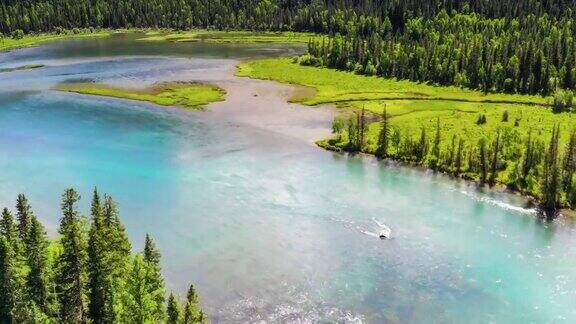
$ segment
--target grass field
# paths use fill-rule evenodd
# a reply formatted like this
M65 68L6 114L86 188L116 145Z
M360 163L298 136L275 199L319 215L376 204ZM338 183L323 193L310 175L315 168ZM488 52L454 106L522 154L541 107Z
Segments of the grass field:
M107 85L94 83L78 83L62 84L56 87L55 90L91 95L95 95L150 102L156 104L166 106L178 106L191 109L200 109L204 106L210 103L224 100L225 91L217 86L204 84L183 82L169 82L165 83L160 83L144 89L127 88L115 87Z
M400 81L375 77L362 76L349 72L305 66L293 63L291 58L274 58L241 63L236 75L260 79L264 79L307 86L316 89L312 96L295 98L291 100L308 105L332 103L341 108L359 108L364 107L373 114L381 114L385 106L391 119L391 124L418 137L423 126L432 133L436 126L436 120L440 117L443 139L450 139L454 133L467 141L476 143L480 137L495 133L497 128L509 128L517 130L521 135L525 135L530 129L534 135L547 139L554 124L560 124L562 129L562 140L567 140L569 128L576 127L576 115L568 113L555 114L549 109L552 99L548 97L504 94L485 94L480 92L454 87L439 87L407 81ZM368 140L374 144L378 127L374 124L370 129ZM481 112L487 116L487 124L477 126L476 119ZM502 122L503 111L508 111L509 117L508 122ZM513 126L518 118L519 127ZM375 149L374 145L368 145L368 149Z
M110 36L111 32L112 31L106 30L92 32L88 31L81 31L77 33L68 32L59 34L29 34L20 39L16 39L9 37L0 37L0 51L4 51L14 49L28 47L37 45L41 43L58 40L73 38L100 37Z
M284 44L295 43L307 43L312 38L321 37L315 34L311 33L281 32L255 32L233 31L219 31L195 30L194 31L178 32L165 32L153 31L146 34L147 35L139 40L144 41L160 41L183 42L200 42L223 43L280 43Z

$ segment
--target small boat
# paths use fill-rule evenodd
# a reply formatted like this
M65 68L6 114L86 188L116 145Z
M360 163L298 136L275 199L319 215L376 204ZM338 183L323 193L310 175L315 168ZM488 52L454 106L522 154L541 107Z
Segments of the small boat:
M391 237L391 229L388 227L387 226L383 226L384 228L380 231L379 236L380 239L390 239Z
M380 239L390 239L391 237L391 229L386 225L379 222L375 219L373 219L374 221L381 229L378 236L379 236Z

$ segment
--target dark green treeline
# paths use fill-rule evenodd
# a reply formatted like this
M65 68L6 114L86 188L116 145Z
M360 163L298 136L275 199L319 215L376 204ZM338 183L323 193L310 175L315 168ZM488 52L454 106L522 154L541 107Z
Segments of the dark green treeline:
M83 217L76 206L81 196L73 189L67 189L62 196L62 216L56 240L49 240L44 227L33 212L25 195L18 195L15 214L4 207L0 220L0 323L143 323L158 322L181 323L203 323L205 319L194 287L190 286L187 297L182 306L172 294L166 302L164 281L160 267L160 253L151 237L147 234L143 253L133 253L115 203L109 195L101 196L95 189L92 200L90 219Z
M75 28L100 27L118 28L123 27L160 27L185 29L195 27L235 28L255 30L274 29L307 30L323 33L348 32L352 29L360 29L366 37L380 25L387 17L395 31L402 29L409 19L417 17L431 18L443 10L448 12L477 13L488 18L510 18L531 15L572 16L574 7L573 0L503 0L499 1L471 0L0 0L0 29L6 33L19 29L26 31L50 31L57 27L70 29Z
M573 38L576 33L576 4L569 0L438 0L226 0L0 0L0 31L20 38L23 32L46 31L79 28L161 27L179 29L204 28L257 30L282 30L309 31L327 34L334 38L310 45L310 54L316 58L315 63L335 68L352 70L364 74L429 82L442 85L454 85L487 91L501 91L515 93L550 94L559 89L574 89L576 85L576 45ZM561 94L558 100L564 103L572 100Z
M395 32L388 18L374 26L369 33L356 29L344 30L333 37L309 44L309 54L313 57L302 60L303 64L321 65L333 68L352 71L361 74L433 83L439 85L453 85L490 92L498 92L549 95L560 89L574 89L576 85L576 44L573 39L576 34L576 21L571 17L561 17L529 15L521 18L487 18L477 14L468 14L442 11L431 19L413 18L407 21L403 30ZM558 99L564 105L572 101L572 97L566 98L566 94L558 94Z
M343 117L336 117L334 124L335 137L326 141L321 141L320 145L330 149L374 154L380 158L389 158L427 167L457 176L493 186L498 183L503 184L514 190L536 197L545 213L553 218L561 207L576 209L576 128L564 129L570 131L570 136L566 145L560 145L559 138L561 129L560 125L554 126L550 139L546 142L533 136L531 131L524 137L512 128L503 126L488 138L481 138L474 142L467 141L463 138L454 135L448 140L443 141L441 120L437 118L435 130L428 133L423 127L418 136L402 131L398 126L391 126L385 109L380 119L379 132L368 132L366 112L363 110L355 113L347 119ZM503 120L507 119L504 113Z

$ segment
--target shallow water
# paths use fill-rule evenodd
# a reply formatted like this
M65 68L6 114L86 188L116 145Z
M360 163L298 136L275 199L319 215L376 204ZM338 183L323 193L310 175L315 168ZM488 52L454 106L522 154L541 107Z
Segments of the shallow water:
M89 196L93 185L113 195L120 205L121 213L135 247L141 249L144 233L152 233L163 253L163 264L169 287L182 295L190 282L196 283L205 307L215 322L295 321L436 322L574 322L576 318L576 234L571 224L544 223L516 196L478 190L468 184L423 171L380 163L367 157L349 157L317 149L310 141L325 134L332 118L330 110L284 104L292 88L272 83L231 77L236 60L256 56L290 54L302 49L297 46L176 44L140 43L128 35L113 38L60 42L0 55L0 67L39 63L48 65L41 69L0 74L0 192L0 203L13 206L16 193L25 192L53 234L60 215L58 209L59 194L66 186L74 186L84 194L82 210L88 212ZM57 82L88 79L118 84L141 85L163 80L198 80L215 82L228 90L228 101L211 105L206 112L191 112L136 102L60 93L48 90ZM379 241L377 221L393 229L393 240Z

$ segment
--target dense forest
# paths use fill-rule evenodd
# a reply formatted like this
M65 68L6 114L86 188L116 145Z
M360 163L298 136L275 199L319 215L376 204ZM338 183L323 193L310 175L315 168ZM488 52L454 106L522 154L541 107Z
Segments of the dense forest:
M172 293L166 301L164 280L160 268L160 253L151 237L147 234L143 251L139 253L133 253L115 203L109 195L102 196L95 190L92 198L90 219L83 217L76 206L81 197L74 189L67 189L62 196L61 206L62 214L57 239L49 240L42 224L33 212L27 199L23 194L17 197L15 218L7 208L3 209L0 221L0 323L111 323L115 322L136 323L164 322L171 323L200 323L205 321L205 316L200 308L197 293L192 285L189 289L186 300L181 304Z
M574 37L576 27L573 1L565 0L536 1L532 0L475 1L393 0L386 1L318 0L152 0L24 0L2 0L0 7L0 30L5 34L93 27L161 27L179 29L200 28L309 31L331 35L331 39L310 44L311 64L351 70L364 74L429 82L441 85L454 85L477 89L515 93L550 94L559 89L573 89L576 85L576 55ZM558 93L556 98L566 106L571 106L571 93Z

